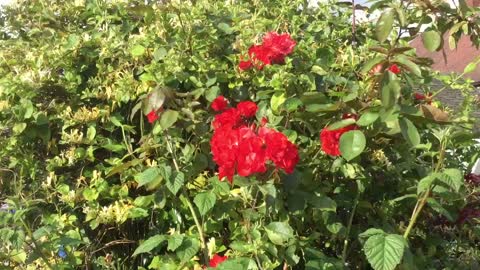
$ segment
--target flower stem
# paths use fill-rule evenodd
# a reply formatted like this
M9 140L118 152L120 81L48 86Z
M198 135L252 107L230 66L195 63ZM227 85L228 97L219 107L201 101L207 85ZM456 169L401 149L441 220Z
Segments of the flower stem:
M187 205L190 211L193 218L199 234L200 242L204 260L204 263L207 264L209 260L208 251L205 240L202 223L200 221L191 201L188 196L187 192L182 187L182 192L181 196ZM180 172L180 169L176 160L175 154L174 154L172 145L168 133L166 136L167 142L167 146L168 150L172 156L172 158L176 172Z
M342 254L342 263L345 267L347 256L347 252L349 240L349 236L351 229L354 217L361 193L360 190L357 190L357 192L352 209L350 214L348 223L347 227L346 236L344 242L344 244Z
M416 222L421 211L425 205L430 195L432 188L433 190L433 185L431 184L427 189L424 194L420 199L418 199L409 221L409 224L403 236L404 239L408 239L408 237L412 229ZM441 168L443 164L445 153L445 151L446 147L445 142L442 141L438 160L434 170L435 173L439 171Z

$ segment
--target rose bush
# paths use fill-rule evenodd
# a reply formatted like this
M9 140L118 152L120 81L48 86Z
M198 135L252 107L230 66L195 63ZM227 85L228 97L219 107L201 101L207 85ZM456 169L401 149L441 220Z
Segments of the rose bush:
M0 261L5 269L426 269L469 269L478 267L480 233L478 221L480 215L478 175L468 174L480 151L475 141L471 82L456 74L445 75L431 71L429 59L418 58L408 42L421 37L430 51L453 48L462 34L470 34L473 45L479 45L479 11L462 4L455 9L439 2L376 1L370 9L382 15L373 22L351 25L352 5L332 2L313 8L304 1L92 1L22 0L1 10L0 75ZM435 96L446 88L453 88L466 100L456 111L439 103ZM463 73L472 72L478 61L473 59Z

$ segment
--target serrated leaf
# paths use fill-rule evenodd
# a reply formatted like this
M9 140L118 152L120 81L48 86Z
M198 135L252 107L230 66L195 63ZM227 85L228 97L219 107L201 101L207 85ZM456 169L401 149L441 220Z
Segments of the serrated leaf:
M406 118L401 118L399 121L400 126L403 137L405 138L410 145L414 147L420 143L420 136L417 129L413 123L409 120Z
M362 153L366 146L366 140L364 135L362 131L357 130L353 130L345 133L340 137L340 151L342 156L348 161L353 159Z
M400 263L403 256L404 251L405 247L405 242L402 236L394 234L377 234L368 238L364 245L364 250L366 257L373 269L378 270L394 270L396 266Z
M417 194L420 194L428 189L435 180L437 178L437 174L433 173L423 178L418 182L417 187Z
M289 224L282 222L273 222L271 223L265 227L267 234L267 235L271 242L277 245L281 245L283 246L287 244L289 240L293 238L293 230Z
M436 200L433 198L428 198L427 201L428 205L434 210L440 214L446 217L449 221L453 222L455 220L451 214Z
M423 43L425 47L428 51L433 52L437 50L440 47L442 39L440 33L437 31L432 30L423 33L422 36Z
M180 247L183 241L184 237L184 235L178 234L173 234L168 237L168 243L167 250L174 251L179 247Z
M395 15L393 10L391 9L390 9L382 13L377 22L375 28L375 34L378 41L382 42L386 40L390 34L393 28L394 18Z
M183 185L185 180L183 172L177 172L173 177L169 177L169 179L167 179L166 184L167 187L175 196Z
M164 241L166 240L165 236L163 235L156 235L149 238L140 245L134 252L132 256L135 256L139 254L149 252L155 248L159 245Z
M194 201L194 202L199 210L200 214L203 216L211 209L212 209L215 204L216 200L216 197L214 193L210 192L203 192L205 193L200 193L195 196Z
M185 238L182 243L176 250L176 254L181 261L184 262L189 261L192 257L196 255L200 248L200 241L194 238Z
M444 169L441 173L438 174L438 179L442 182L444 183L457 192L458 192L463 185L464 185L464 181L462 172L459 170L454 168Z
M137 181L139 187L149 184L153 183L157 184L161 182L162 178L159 168L155 167L151 167L140 173L135 176L135 180Z

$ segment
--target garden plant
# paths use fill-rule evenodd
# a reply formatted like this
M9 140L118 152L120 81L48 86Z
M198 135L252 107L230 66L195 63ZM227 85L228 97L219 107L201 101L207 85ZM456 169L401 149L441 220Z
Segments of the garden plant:
M418 57L409 42L419 37L430 52L455 49L458 40L467 34L474 46L480 46L480 12L460 0L455 7L437 0L381 0L370 3L369 12L379 17L360 23L353 20L352 2L323 2L314 7L304 0L130 0L20 0L0 9L0 269L328 269L478 269L480 265L480 176L469 173L480 152L473 111L477 107L471 81L463 76L475 70L480 58L473 58L462 74L441 74L431 69L431 59ZM448 108L435 97L446 89L452 89L465 99L459 108Z

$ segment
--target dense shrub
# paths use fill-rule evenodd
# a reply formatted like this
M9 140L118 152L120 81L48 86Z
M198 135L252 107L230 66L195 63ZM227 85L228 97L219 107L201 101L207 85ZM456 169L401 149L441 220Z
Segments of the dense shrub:
M465 269L478 267L480 231L476 218L480 217L477 175L465 177L480 151L472 139L479 137L472 130L472 87L458 75L439 75L430 69L428 59L418 58L407 42L421 34L428 50L448 49L440 37L445 33L452 47L462 34L472 34L472 42L478 46L478 13L462 4L456 10L438 2L413 4L402 1L377 1L371 9L383 12L378 22L351 25L351 5L331 2L312 9L303 1L112 1L80 0L70 1L22 1L1 11L0 94L0 262L7 269L200 269L204 266L222 269L400 269ZM457 111L447 110L434 97L445 88L456 89L467 98ZM433 88L434 79L446 85L440 89ZM475 69L475 61L464 72ZM428 25L424 35L418 30Z

